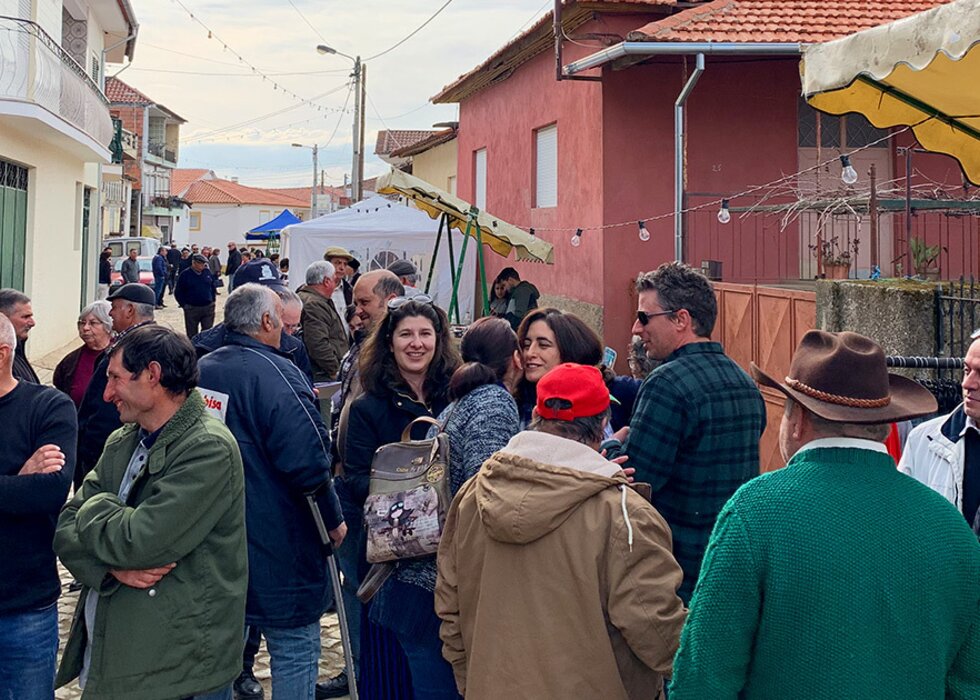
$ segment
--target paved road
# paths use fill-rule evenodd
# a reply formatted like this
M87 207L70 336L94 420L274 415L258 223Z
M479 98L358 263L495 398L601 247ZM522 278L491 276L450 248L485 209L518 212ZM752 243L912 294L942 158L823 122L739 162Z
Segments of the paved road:
M321 620L322 654L320 664L320 679L324 680L337 674L343 667L343 653L340 641L338 620L335 614L327 614ZM74 612L78 602L78 592L68 593L68 586L72 577L64 568L59 566L63 587L63 594L59 602L60 645L63 649ZM80 345L80 341L76 340L34 363L42 382L50 383L53 370L62 357ZM182 333L184 326L182 313L169 295L164 299L168 307L156 312L156 321ZM271 697L269 658L263 641L255 666L255 673L265 689L265 696L267 700ZM81 690L74 683L55 692L58 700L71 700L81 698ZM226 292L218 297L216 323L221 321L224 300L227 296ZM38 319L38 323L43 323L43 319Z

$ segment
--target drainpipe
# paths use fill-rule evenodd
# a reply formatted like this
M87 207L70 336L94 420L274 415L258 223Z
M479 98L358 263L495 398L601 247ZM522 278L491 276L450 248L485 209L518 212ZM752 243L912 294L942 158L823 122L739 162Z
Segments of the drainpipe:
M123 39L103 49L101 53L100 82L100 89L105 92L106 74L106 54L119 46L127 43L137 38L139 25L134 25L130 34ZM127 64L120 69L113 77L117 76L127 68L133 64L131 59Z
M674 215L675 243L675 260L682 262L684 258L684 241L683 218L685 179L684 120L684 107L687 100L705 69L705 55L699 52L696 56L696 63L694 71L689 77L674 105L675 129L674 135L675 143L675 211Z

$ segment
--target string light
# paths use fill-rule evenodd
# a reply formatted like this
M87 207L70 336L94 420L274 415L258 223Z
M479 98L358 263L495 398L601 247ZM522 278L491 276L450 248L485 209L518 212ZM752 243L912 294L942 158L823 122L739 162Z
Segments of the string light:
M854 167L852 166L848 155L841 155L840 160L842 168L841 175L841 180L846 184L850 185L856 183L858 179L858 174Z
M529 228L529 235L533 237L534 236L536 235L534 227L530 227L532 228Z
M719 210L717 216L719 223L724 224L728 224L731 219L731 215L729 209L729 199L723 199Z
M645 221L641 220L638 223L638 235L640 240L645 242L650 240L650 234L645 225Z
M578 248L581 244L581 238L583 231L581 228L578 228L573 236L571 240L571 246Z

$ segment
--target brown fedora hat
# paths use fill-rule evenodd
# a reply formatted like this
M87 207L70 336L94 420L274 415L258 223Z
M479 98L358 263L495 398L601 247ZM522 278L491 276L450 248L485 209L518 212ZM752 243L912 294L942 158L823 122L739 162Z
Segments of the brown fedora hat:
M833 333L812 329L804 335L793 357L788 377L782 383L769 376L753 363L751 367L754 378L761 384L778 390L821 418L834 422L868 424L888 423L933 413L938 410L937 402L929 391L916 382L888 372L882 348L868 337L852 332Z

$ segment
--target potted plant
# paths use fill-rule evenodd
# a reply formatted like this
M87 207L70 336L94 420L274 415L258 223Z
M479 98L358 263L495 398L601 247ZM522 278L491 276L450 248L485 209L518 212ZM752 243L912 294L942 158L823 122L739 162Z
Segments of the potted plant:
M943 249L940 245L928 246L923 239L915 237L911 237L909 241L909 251L912 261L912 267L916 275L921 277L929 281L935 281L939 279L939 271L938 267L935 263Z
M859 241L856 237L846 246L841 245L839 237L836 236L809 246L814 255L821 261L824 272L823 276L827 279L848 279L852 260L856 258L859 248Z

